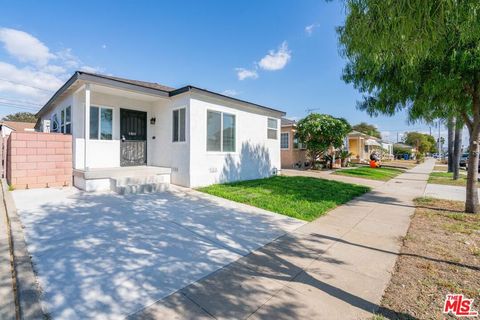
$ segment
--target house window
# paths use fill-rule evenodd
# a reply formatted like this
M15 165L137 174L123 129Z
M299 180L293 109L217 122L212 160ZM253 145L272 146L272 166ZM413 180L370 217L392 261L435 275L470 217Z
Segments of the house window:
M62 109L60 115L61 126L60 127L60 132L64 133L65 125L65 111L66 110Z
M221 151L228 152L235 152L235 116L230 114L225 114L224 112L223 117L222 128L223 128L222 144L223 150Z
M109 108L97 107L92 106L90 109L90 139L99 140L112 140L112 131L113 110Z
M58 132L59 126L57 114L56 113L52 115L51 121L52 125L52 130L50 131L54 132Z
M186 116L186 108L181 108L183 109L173 110L173 124L172 141L175 142L184 142L185 140L185 135L186 119L185 114Z
M212 111L207 111L207 151L228 152L235 152L236 138L236 122L235 115L220 112Z
M294 134L293 143L293 148L296 149L305 149L305 148L304 144L299 141L299 138L297 133Z
M281 133L281 140L280 138L281 149L288 149L289 147L289 134L288 132L286 133Z
M71 134L71 106L68 106L65 110L65 133L67 134Z
M68 134L72 133L71 132L71 106L68 106L68 107L62 110L61 111L61 120L60 132Z
M278 139L278 119L268 118L268 124L267 135L268 139Z

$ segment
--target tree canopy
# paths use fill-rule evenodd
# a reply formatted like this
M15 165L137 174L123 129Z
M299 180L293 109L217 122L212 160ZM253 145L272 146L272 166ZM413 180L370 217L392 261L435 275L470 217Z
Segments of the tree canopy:
M321 155L326 153L330 147L339 148L343 145L345 137L352 130L350 125L344 118L336 118L330 115L313 113L300 120L297 124L297 133L300 140L305 146L315 166L317 161Z
M375 126L367 123L366 122L362 122L358 124L353 126L352 129L357 131L374 137L381 138L381 134Z
M19 113L11 114L7 115L2 118L3 121L9 121L26 122L35 123L37 120L35 114L28 112L17 112Z
M341 50L348 61L343 73L343 78L346 82L351 83L363 94L363 98L357 106L371 115L387 114L392 115L402 110L406 111L410 119L419 119L446 118L450 116L457 116L463 119L470 133L470 150L466 208L466 212L480 212L477 187L480 122L480 0L429 0L423 1L401 0L345 0L347 15L344 26L338 28Z
M436 142L434 137L428 134L417 132L408 132L405 137L404 140L405 143L417 149L417 151L423 154L429 153L433 153L437 152Z

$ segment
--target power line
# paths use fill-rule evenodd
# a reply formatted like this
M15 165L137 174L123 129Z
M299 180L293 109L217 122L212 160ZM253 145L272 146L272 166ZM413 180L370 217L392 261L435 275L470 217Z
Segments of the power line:
M1 101L5 99L0 98L0 103L8 104L14 106L24 107L31 108L38 108L41 106L35 106L28 104L18 103L6 101Z
M34 109L36 110L40 108L39 106L32 106L21 104L14 103L8 102L0 101L0 104L4 104L9 105L15 107L20 107L25 108Z
M10 80L2 78L0 78L1 81L3 81L19 85L31 88L38 90L44 91L47 92L52 93L53 90L48 90L46 89L33 86L24 84L19 82L17 82Z
M0 99L3 100L5 100L16 103L20 103L24 104L33 105L43 106L42 104L29 101L26 100L14 99L9 98L5 97L1 97L0 95Z
M15 108L27 110L38 111L39 109L39 108L23 106L16 105L12 105L7 103L4 103L0 101L0 105L9 108Z

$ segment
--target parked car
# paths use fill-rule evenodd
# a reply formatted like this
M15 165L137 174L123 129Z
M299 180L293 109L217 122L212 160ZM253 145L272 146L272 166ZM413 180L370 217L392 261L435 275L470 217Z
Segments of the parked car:
M460 164L459 162L460 167L465 167L465 168L467 167L468 157L468 153L463 153L460 158Z
M465 163L465 169L468 170L468 157ZM478 172L480 172L480 157L479 160Z

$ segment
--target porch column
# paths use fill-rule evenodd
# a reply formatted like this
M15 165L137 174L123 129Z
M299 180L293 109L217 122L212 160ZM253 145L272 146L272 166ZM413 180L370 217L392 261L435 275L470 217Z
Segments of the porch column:
M88 170L87 155L87 144L89 143L90 121L89 122L90 116L90 84L86 84L85 87L85 98L84 129L85 129L84 134L84 170Z
M357 145L358 153L359 161L362 161L363 159L363 151L361 147L360 140L360 136L357 137L358 142L357 140Z

